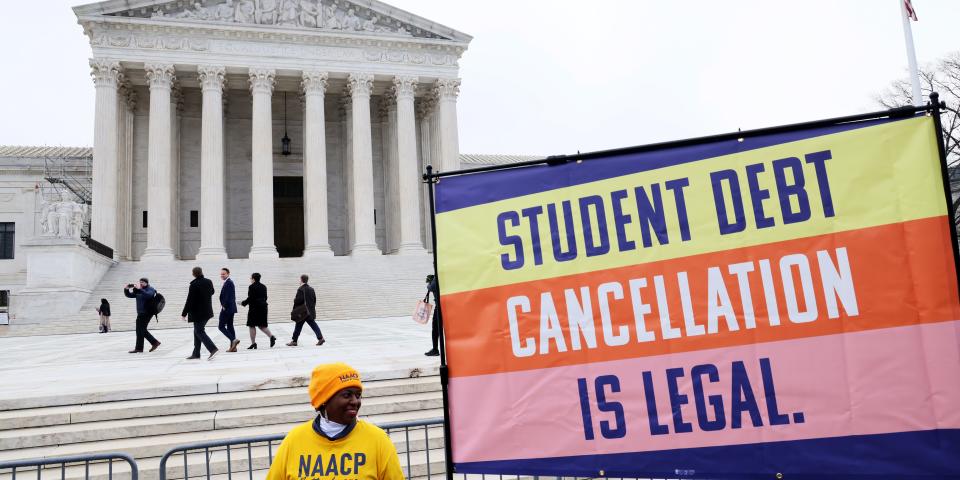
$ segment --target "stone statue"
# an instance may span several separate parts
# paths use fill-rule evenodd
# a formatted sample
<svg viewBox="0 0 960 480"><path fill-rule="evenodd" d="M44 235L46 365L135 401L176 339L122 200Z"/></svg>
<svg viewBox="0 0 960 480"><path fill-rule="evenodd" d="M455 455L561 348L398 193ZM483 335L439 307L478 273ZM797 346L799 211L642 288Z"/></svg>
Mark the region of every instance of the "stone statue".
<svg viewBox="0 0 960 480"><path fill-rule="evenodd" d="M257 0L257 23L264 25L272 25L277 23L277 0Z"/></svg>
<svg viewBox="0 0 960 480"><path fill-rule="evenodd" d="M341 23L337 16L337 9L335 5L331 4L323 7L323 18L324 16L323 24L324 28L338 30L341 28Z"/></svg>
<svg viewBox="0 0 960 480"><path fill-rule="evenodd" d="M320 25L318 17L320 14L320 8L317 3L312 0L300 0L300 19L299 23L301 26L314 28Z"/></svg>
<svg viewBox="0 0 960 480"><path fill-rule="evenodd" d="M235 8L233 5L233 0L226 0L226 2L217 6L215 10L215 14L216 20L224 22L232 22L235 17Z"/></svg>
<svg viewBox="0 0 960 480"><path fill-rule="evenodd" d="M254 23L256 19L256 7L253 0L240 0L235 10L235 14L234 21L238 23L245 23L247 24Z"/></svg>
<svg viewBox="0 0 960 480"><path fill-rule="evenodd" d="M87 205L69 201L62 201L50 202L43 198L41 207L40 220L40 235L47 237L80 239L82 229L87 213Z"/></svg>
<svg viewBox="0 0 960 480"><path fill-rule="evenodd" d="M360 18L355 14L353 9L349 9L341 25L343 30L352 31L356 31L360 30L361 26Z"/></svg>
<svg viewBox="0 0 960 480"><path fill-rule="evenodd" d="M377 27L378 15L372 15L372 17L363 22L362 29L368 32L377 32Z"/></svg>
<svg viewBox="0 0 960 480"><path fill-rule="evenodd" d="M300 15L299 6L297 0L281 0L281 5L279 21L279 25L291 26L295 26L299 25L300 19Z"/></svg>

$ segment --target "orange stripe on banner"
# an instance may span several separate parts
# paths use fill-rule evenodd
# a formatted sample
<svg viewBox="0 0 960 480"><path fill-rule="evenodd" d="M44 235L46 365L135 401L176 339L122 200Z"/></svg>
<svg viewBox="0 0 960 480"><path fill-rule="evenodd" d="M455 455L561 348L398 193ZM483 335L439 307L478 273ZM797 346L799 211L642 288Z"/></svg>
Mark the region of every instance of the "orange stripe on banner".
<svg viewBox="0 0 960 480"><path fill-rule="evenodd" d="M564 366L732 346L960 319L955 269L946 217L931 218L664 261L441 296L451 376L466 376ZM512 336L508 310L516 312L516 331ZM590 346L590 326L596 343ZM572 324L569 312L581 321ZM668 319L661 319L661 303Z"/></svg>

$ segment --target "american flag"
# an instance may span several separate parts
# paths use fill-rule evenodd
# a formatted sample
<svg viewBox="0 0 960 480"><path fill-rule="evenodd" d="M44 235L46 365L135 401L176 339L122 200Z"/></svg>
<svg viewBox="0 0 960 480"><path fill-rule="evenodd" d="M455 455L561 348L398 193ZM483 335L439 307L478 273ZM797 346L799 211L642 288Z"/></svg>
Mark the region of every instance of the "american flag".
<svg viewBox="0 0 960 480"><path fill-rule="evenodd" d="M915 21L918 21L918 18L910 0L903 0L904 6L908 17Z"/></svg>

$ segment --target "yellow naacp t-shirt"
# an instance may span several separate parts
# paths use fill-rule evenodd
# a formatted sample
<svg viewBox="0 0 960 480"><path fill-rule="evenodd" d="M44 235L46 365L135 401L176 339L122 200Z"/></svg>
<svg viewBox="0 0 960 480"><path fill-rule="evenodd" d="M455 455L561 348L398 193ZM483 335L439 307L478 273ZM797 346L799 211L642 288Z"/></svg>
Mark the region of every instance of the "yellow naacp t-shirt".
<svg viewBox="0 0 960 480"><path fill-rule="evenodd" d="M280 445L267 476L267 480L311 479L364 480L404 480L395 446L384 431L378 427L358 419L352 431L343 438L331 441L314 431L312 419L292 429Z"/></svg>

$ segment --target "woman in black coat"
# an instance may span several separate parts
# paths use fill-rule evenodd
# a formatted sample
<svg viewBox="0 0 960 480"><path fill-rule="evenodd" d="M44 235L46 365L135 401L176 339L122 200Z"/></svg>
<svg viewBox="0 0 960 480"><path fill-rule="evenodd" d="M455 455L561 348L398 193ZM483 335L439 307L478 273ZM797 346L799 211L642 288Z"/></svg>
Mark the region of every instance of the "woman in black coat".
<svg viewBox="0 0 960 480"><path fill-rule="evenodd" d="M251 283L248 289L248 295L246 299L241 302L241 306L248 307L248 312L247 325L249 329L251 344L247 349L257 349L256 338L256 331L258 328L270 337L270 347L274 346L276 342L276 338L270 331L268 327L267 288L260 282L261 276L258 272L251 275Z"/></svg>
<svg viewBox="0 0 960 480"><path fill-rule="evenodd" d="M96 309L100 317L99 330L100 333L107 333L111 330L110 319L111 314L110 305L106 298L102 298L100 306Z"/></svg>

